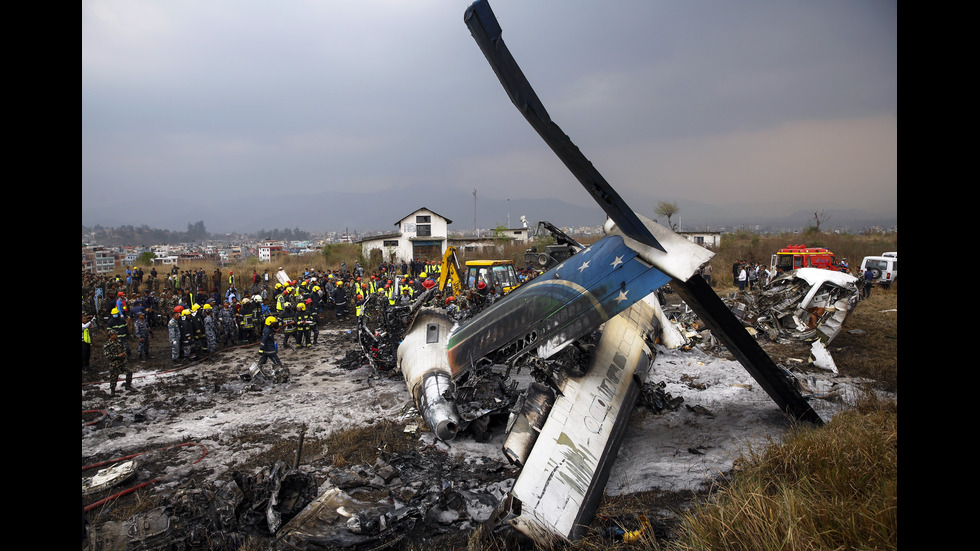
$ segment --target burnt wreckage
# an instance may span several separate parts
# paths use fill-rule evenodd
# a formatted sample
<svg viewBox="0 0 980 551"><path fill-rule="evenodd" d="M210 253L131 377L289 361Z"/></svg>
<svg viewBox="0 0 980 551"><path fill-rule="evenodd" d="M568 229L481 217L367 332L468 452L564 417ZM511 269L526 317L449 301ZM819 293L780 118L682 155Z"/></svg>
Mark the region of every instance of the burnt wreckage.
<svg viewBox="0 0 980 551"><path fill-rule="evenodd" d="M577 247L555 265L551 257L540 260L552 268L479 311L450 310L432 288L410 306L380 307L382 325L358 328L365 356L379 369L400 368L421 415L437 438L449 441L461 430L470 430L478 439L486 436L487 419L498 414L508 416L505 454L522 470L495 517L532 537L578 538L594 512L654 355L654 342L667 340L674 329L665 319L655 292L667 283L696 313L782 410L800 421L823 423L789 379L746 330L743 323L699 275L699 270L714 254L633 211L551 119L502 40L500 27L487 1L479 0L466 9L464 20L513 103L602 208L608 217L603 229L606 236L590 246ZM520 390L512 377L516 370L530 372L532 380Z"/></svg>

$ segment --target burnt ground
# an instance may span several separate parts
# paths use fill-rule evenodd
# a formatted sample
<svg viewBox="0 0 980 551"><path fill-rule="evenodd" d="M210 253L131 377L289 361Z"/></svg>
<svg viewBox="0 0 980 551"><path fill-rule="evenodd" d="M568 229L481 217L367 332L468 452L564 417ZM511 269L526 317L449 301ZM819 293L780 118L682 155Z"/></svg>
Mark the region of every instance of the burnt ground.
<svg viewBox="0 0 980 551"><path fill-rule="evenodd" d="M343 364L356 345L348 333L354 322L329 320L321 324L320 342L309 350L282 350L280 356L291 372L289 381L279 385L246 376L257 355L257 344L229 347L209 359L178 366L171 362L165 327L154 328L150 360L137 362L135 346L131 355L136 393L125 392L120 383L113 399L107 390L108 367L101 355L105 332L93 332L92 368L82 372L82 481L124 457L140 461L135 476L113 487L82 497L89 531L82 548L111 549L104 535L126 527L130 521L165 506L170 515L184 514L185 524L171 527L167 537L180 543L175 549L268 549L275 541L266 518L256 512L270 501L263 489L287 471L300 478L292 497L300 507L330 487L339 487L361 502L417 505L416 514L399 519L398 541L364 538L357 549L388 549L463 548L497 501L508 491L518 471L489 449L499 449L500 439L471 449L462 458L431 438L413 407L400 374L377 374L369 368ZM590 528L595 538L617 526L631 527L633 511L663 511L652 520L657 539L667 539L674 524L672 513L690 505L696 493L652 490L605 498ZM808 356L808 345L763 345L778 363ZM506 548L531 548L529 541L511 535ZM469 442L458 437L453 447L466 450ZM299 511L283 511L284 522Z"/></svg>
<svg viewBox="0 0 980 551"><path fill-rule="evenodd" d="M505 481L516 476L516 469L498 458L454 456L428 439L399 373L377 374L368 368L341 364L357 346L347 332L354 322L329 320L321 324L319 341L312 349L281 349L280 357L290 370L290 380L281 384L249 376L249 366L258 358L257 343L228 347L210 358L175 366L171 360L165 327L154 328L150 360L139 361L132 346L135 393L124 390L121 380L112 398L108 387L109 367L100 354L107 337L103 331L94 330L91 368L82 372L82 452L83 484L103 468L132 457L140 463L134 476L106 489L82 497L89 531L82 548L112 550L111 533L126 530L129 522L162 506L174 515L180 510L191 520L180 529L209 535L180 538L180 549L238 549L243 542L263 550L274 540L265 520L250 511L268 503L269 496L259 491L279 472L303 473L302 506L328 486L340 487L354 498L369 503L388 500L407 504L418 503L421 517L405 519L399 542L389 542L389 548L406 548L436 539L462 542L509 488ZM208 503L186 511L187 503ZM365 545L375 546L383 542L367 538ZM235 509L233 513L219 514L222 507Z"/></svg>

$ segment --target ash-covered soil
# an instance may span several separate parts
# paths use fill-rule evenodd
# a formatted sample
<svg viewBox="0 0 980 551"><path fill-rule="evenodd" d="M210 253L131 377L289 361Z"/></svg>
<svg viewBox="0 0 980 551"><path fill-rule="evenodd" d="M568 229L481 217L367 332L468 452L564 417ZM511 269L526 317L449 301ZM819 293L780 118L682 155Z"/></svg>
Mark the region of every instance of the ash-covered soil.
<svg viewBox="0 0 980 551"><path fill-rule="evenodd" d="M357 549L462 547L510 488L518 472L503 456L501 426L489 442L479 443L464 433L448 444L434 440L416 412L400 373L378 373L351 360L356 344L349 333L354 322L329 320L321 324L318 342L310 349L280 348L280 356L291 376L280 384L248 375L258 357L257 344L232 345L209 358L176 367L171 361L165 326L153 329L150 360L139 361L132 347L133 393L118 386L115 398L108 395L108 367L101 355L105 332L93 332L92 368L82 373L82 450L83 484L100 470L131 457L138 463L133 475L118 484L82 497L88 532L82 548L111 549L106 534L127 530L134 520L162 509L180 520L159 537L179 542L173 549L238 549L247 542L262 550L274 544L274 532L311 500L337 488L361 504L375 504L372 510L350 517L360 522L353 530L340 518L336 538ZM698 349L660 351L648 381L676 399L673 410L652 413L639 405L606 487L606 500L592 526L598 533L609 523L628 523L628 513L613 519L620 503L647 511L659 539L667 536L676 513L719 475L729 471L742 446L785 433L792 425L723 349L715 355ZM812 370L802 376L832 399L811 401L826 421L842 406L840 401L859 392L854 384ZM765 345L776 361L805 365L806 346ZM381 517L395 529L385 533L372 523ZM397 507L397 514L383 511L384 507Z"/></svg>

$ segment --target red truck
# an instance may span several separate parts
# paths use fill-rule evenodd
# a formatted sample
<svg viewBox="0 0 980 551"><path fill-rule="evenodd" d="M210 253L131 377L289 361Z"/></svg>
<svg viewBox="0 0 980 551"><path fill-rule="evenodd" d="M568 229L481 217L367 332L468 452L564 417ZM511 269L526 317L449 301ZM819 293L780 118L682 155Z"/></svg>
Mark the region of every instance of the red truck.
<svg viewBox="0 0 980 551"><path fill-rule="evenodd" d="M834 253L825 248L815 247L807 247L803 244L789 245L772 256L771 264L779 274L795 269L806 267L820 268L834 270L839 270Z"/></svg>

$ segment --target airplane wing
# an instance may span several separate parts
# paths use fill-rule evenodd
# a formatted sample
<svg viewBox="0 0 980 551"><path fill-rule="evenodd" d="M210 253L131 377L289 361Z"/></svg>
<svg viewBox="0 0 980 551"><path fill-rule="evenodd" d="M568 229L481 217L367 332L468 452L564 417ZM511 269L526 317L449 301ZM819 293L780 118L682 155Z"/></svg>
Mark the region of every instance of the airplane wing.
<svg viewBox="0 0 980 551"><path fill-rule="evenodd" d="M691 250L707 251L690 243L682 250L673 250L669 244L686 241L667 229L653 223L645 223L610 186L581 152L550 118L501 38L502 31L492 10L486 0L477 0L465 11L464 21L514 104L610 217L606 224L607 235L612 228L622 235L631 248L637 249L646 261L674 277L674 288L681 296L716 333L720 339L781 408L796 417L819 425L823 422L798 391L789 384L781 371L710 288L692 268L708 258ZM683 274L676 269L677 262L684 268ZM660 240L653 235L659 231ZM662 243L669 239L667 248Z"/></svg>

